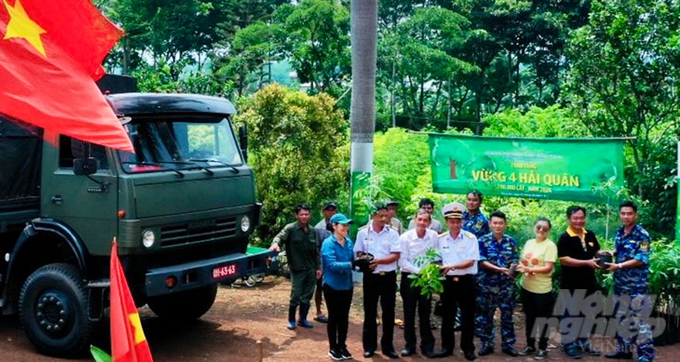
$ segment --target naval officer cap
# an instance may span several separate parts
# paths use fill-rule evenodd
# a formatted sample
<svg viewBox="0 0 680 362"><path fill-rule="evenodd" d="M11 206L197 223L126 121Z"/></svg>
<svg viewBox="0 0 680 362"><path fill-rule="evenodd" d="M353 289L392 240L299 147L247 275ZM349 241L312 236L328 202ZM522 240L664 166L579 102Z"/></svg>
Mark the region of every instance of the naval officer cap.
<svg viewBox="0 0 680 362"><path fill-rule="evenodd" d="M467 210L463 204L457 202L453 202L445 205L442 209L442 213L446 219L463 219L463 213Z"/></svg>

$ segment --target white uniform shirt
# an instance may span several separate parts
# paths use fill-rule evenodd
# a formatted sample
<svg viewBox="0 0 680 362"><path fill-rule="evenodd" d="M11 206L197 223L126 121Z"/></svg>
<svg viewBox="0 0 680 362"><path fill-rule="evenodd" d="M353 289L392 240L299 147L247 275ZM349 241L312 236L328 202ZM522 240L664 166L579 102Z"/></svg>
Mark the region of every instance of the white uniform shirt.
<svg viewBox="0 0 680 362"><path fill-rule="evenodd" d="M377 259L387 258L391 253L397 253L401 252L401 246L399 240L399 234L393 229L387 226L383 227L380 233L376 233L373 229L371 222L366 227L362 228L358 231L357 238L354 248L355 254L359 252L368 253L372 254ZM397 261L387 264L379 264L372 274L395 271L397 267Z"/></svg>
<svg viewBox="0 0 680 362"><path fill-rule="evenodd" d="M415 229L408 231L401 235L400 239L401 247L401 251L399 261L399 265L402 272L417 273L422 269L414 263L417 258L425 254L430 248L437 249L438 245L438 235L434 230L427 229L423 238L419 238Z"/></svg>
<svg viewBox="0 0 680 362"><path fill-rule="evenodd" d="M315 226L316 230L317 229L327 230L326 229L327 222L325 218L322 218Z"/></svg>
<svg viewBox="0 0 680 362"><path fill-rule="evenodd" d="M431 225L430 223L429 229L433 230L438 233L438 234L443 232L445 230L444 229L441 222L433 218L431 220ZM409 224L408 229L411 230L415 229L415 220L412 219Z"/></svg>
<svg viewBox="0 0 680 362"><path fill-rule="evenodd" d="M449 266L458 264L468 260L474 260L473 266L462 269L456 269L446 274L451 276L460 275L472 275L477 274L478 268L477 264L480 257L479 252L479 245L476 237L472 233L462 230L454 240L449 231L439 237L438 244L438 248L443 262L443 266Z"/></svg>

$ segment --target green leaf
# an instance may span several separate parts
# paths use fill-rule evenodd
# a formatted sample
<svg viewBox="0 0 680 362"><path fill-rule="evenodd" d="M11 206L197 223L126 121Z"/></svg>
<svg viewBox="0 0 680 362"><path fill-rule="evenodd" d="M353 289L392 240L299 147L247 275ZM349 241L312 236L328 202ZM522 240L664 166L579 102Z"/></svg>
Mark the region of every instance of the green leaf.
<svg viewBox="0 0 680 362"><path fill-rule="evenodd" d="M112 357L108 354L102 350L95 346L91 345L90 347L90 351L95 361L96 362L112 362Z"/></svg>

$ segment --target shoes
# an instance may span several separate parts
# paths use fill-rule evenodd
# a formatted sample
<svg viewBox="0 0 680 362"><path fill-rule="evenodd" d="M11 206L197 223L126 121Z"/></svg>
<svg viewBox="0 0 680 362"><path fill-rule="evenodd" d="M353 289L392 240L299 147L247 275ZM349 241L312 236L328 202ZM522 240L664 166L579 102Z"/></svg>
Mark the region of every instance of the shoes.
<svg viewBox="0 0 680 362"><path fill-rule="evenodd" d="M616 352L610 353L605 355L606 358L613 359L632 359L633 355L631 352L626 352L618 351Z"/></svg>
<svg viewBox="0 0 680 362"><path fill-rule="evenodd" d="M352 359L353 356L351 354L347 349L346 347L341 347L343 348L338 348L338 350L340 354L343 358L343 360L347 360Z"/></svg>
<svg viewBox="0 0 680 362"><path fill-rule="evenodd" d="M491 354L494 352L494 348L491 346L483 346L481 350L480 350L478 354L479 356L483 356Z"/></svg>
<svg viewBox="0 0 680 362"><path fill-rule="evenodd" d="M322 315L318 315L313 319L316 321L320 323L328 323L328 318L326 316Z"/></svg>
<svg viewBox="0 0 680 362"><path fill-rule="evenodd" d="M294 306L290 305L289 308L287 329L291 330L295 330L296 329L296 325L295 320L296 320L295 316L296 314L297 306Z"/></svg>
<svg viewBox="0 0 680 362"><path fill-rule="evenodd" d="M364 351L363 355L365 359L366 358L371 358L373 355L374 357L375 351Z"/></svg>
<svg viewBox="0 0 680 362"><path fill-rule="evenodd" d="M566 355L574 359L580 359L581 357L581 352L574 347L571 348L567 349L566 348L565 353Z"/></svg>
<svg viewBox="0 0 680 362"><path fill-rule="evenodd" d="M582 353L592 356L600 356L601 354L600 352L596 350L589 344L584 344L586 345L583 345L579 348Z"/></svg>
<svg viewBox="0 0 680 362"><path fill-rule="evenodd" d="M542 360L547 358L548 354L546 350L538 350L535 355L534 358L537 360Z"/></svg>
<svg viewBox="0 0 680 362"><path fill-rule="evenodd" d="M415 353L415 350L407 347L403 349L400 354L401 354L402 357L404 357L412 355Z"/></svg>
<svg viewBox="0 0 680 362"><path fill-rule="evenodd" d="M435 358L435 354L432 349L422 349L421 351L423 356L427 357L428 358ZM403 357L403 352L402 355Z"/></svg>
<svg viewBox="0 0 680 362"><path fill-rule="evenodd" d="M509 348L505 348L501 351L505 354L514 357L518 356L518 354L517 350L513 347L507 347Z"/></svg>
<svg viewBox="0 0 680 362"><path fill-rule="evenodd" d="M382 350L382 354L390 358L395 359L399 358L399 356L394 349L389 349L391 350Z"/></svg>
<svg viewBox="0 0 680 362"><path fill-rule="evenodd" d="M306 328L313 328L313 324L310 322L306 320L301 320L297 322L298 325L303 327Z"/></svg>
<svg viewBox="0 0 680 362"><path fill-rule="evenodd" d="M306 303L301 303L300 305L298 325L307 328L313 328L313 327L312 323L307 320L307 316L310 308L310 304Z"/></svg>
<svg viewBox="0 0 680 362"><path fill-rule="evenodd" d="M521 356L526 356L534 354L536 352L536 348L529 346L528 346L518 353Z"/></svg>
<svg viewBox="0 0 680 362"><path fill-rule="evenodd" d="M441 350L433 355L433 358L444 358L452 355L453 354L453 350L445 349L441 349Z"/></svg>
<svg viewBox="0 0 680 362"><path fill-rule="evenodd" d="M471 361L475 360L476 358L474 351L464 351L464 356L466 360Z"/></svg>
<svg viewBox="0 0 680 362"><path fill-rule="evenodd" d="M328 354L328 355L332 360L336 361L340 361L346 359L342 355L338 349L331 349Z"/></svg>

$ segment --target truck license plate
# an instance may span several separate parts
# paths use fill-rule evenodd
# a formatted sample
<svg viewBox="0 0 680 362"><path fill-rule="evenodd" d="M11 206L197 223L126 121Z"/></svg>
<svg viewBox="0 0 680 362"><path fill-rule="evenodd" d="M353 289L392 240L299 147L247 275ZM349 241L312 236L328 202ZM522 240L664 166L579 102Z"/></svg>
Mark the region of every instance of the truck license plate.
<svg viewBox="0 0 680 362"><path fill-rule="evenodd" d="M213 279L219 279L227 277L236 275L237 273L237 265L233 264L235 265L230 265L222 266L214 268L212 273L213 275Z"/></svg>

